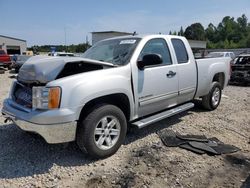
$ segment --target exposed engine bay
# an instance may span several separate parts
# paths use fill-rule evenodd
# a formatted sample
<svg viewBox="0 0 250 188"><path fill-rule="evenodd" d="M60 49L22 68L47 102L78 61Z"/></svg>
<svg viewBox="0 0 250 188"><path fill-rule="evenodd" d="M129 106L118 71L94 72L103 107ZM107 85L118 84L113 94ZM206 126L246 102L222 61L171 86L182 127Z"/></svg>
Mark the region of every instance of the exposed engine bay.
<svg viewBox="0 0 250 188"><path fill-rule="evenodd" d="M114 67L115 65L108 63L84 58L76 57L52 57L42 56L38 57L36 56L29 59L21 68L18 75L17 80L22 83L29 84L31 83L34 84L44 85L49 82L53 80L69 76L76 74L108 68Z"/></svg>

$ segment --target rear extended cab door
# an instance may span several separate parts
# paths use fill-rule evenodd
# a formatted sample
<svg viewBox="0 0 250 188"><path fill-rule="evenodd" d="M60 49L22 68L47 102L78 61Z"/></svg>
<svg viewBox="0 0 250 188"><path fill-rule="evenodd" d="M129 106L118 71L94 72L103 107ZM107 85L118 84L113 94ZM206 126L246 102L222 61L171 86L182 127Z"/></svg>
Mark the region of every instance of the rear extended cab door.
<svg viewBox="0 0 250 188"><path fill-rule="evenodd" d="M189 101L193 99L196 91L197 83L197 69L194 57L192 51L188 42L185 38L181 37L174 37L172 38L171 39L171 44L174 51L175 52L173 57L177 63L176 68L177 66L178 78L178 96L177 103L180 104Z"/></svg>
<svg viewBox="0 0 250 188"><path fill-rule="evenodd" d="M139 117L145 116L176 105L178 97L178 73L176 61L172 57L174 52L169 46L170 40L167 38L159 36L159 37L148 38L143 40L139 46L137 50L137 57L134 61L132 69L133 82L135 94L135 106L138 118ZM135 63L146 54L152 54L152 53L161 55L163 59L163 63L159 65L149 66L145 67L144 70L139 70Z"/></svg>

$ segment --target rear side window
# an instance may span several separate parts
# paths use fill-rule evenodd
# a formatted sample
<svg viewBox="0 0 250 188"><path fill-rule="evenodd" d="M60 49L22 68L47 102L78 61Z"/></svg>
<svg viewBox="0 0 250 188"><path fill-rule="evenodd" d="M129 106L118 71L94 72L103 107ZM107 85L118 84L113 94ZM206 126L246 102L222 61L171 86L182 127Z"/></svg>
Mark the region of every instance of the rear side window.
<svg viewBox="0 0 250 188"><path fill-rule="evenodd" d="M185 46L182 40L178 39L171 39L175 52L177 59L177 60L179 64L186 63L188 62L188 54Z"/></svg>

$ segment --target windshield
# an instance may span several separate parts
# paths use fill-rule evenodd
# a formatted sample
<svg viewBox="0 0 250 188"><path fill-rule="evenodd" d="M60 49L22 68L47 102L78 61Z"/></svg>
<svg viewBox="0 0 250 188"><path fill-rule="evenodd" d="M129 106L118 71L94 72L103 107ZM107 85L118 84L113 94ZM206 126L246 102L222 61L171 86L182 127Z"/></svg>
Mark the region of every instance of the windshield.
<svg viewBox="0 0 250 188"><path fill-rule="evenodd" d="M109 62L115 65L123 65L127 64L130 59L133 52L137 45L140 40L140 38L124 38L120 39L112 39L99 42L85 52L82 57L96 60L100 61Z"/></svg>

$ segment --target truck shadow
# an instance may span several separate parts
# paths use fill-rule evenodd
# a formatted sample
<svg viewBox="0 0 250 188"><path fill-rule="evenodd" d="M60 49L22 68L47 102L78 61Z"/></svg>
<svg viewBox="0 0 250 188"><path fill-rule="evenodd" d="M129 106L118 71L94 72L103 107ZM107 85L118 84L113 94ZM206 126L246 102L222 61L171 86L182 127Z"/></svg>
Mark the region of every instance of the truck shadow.
<svg viewBox="0 0 250 188"><path fill-rule="evenodd" d="M31 176L35 174L40 174L48 172L49 170L54 164L67 167L72 166L85 165L94 161L87 156L87 155L79 150L75 143L69 143L69 145L61 144L47 144L40 136L33 134L24 132L14 125L11 124L7 125L0 125L0 178L8 178L6 179L22 177Z"/></svg>
<svg viewBox="0 0 250 188"><path fill-rule="evenodd" d="M36 174L41 174L45 173L49 171L53 165L57 165L65 167L80 166L87 165L96 161L95 159L90 158L87 154L82 152L77 146L75 142L67 144L48 144L38 135L25 132L20 129L16 126L12 124L0 125L0 178L5 178L7 179L23 177L32 176ZM151 125L139 130L134 130L128 133L126 138L125 145L128 145L133 142L165 128L171 127L173 125L181 121L181 117L188 114L190 112L184 112L174 116Z"/></svg>

